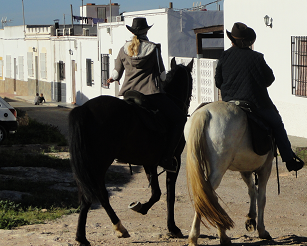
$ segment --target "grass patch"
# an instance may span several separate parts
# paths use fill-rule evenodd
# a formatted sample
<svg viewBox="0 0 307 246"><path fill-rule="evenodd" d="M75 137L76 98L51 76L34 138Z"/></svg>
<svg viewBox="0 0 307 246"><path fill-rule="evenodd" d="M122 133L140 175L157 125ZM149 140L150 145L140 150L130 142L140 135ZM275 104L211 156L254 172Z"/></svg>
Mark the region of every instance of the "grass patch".
<svg viewBox="0 0 307 246"><path fill-rule="evenodd" d="M58 127L48 124L44 124L37 121L28 117L26 112L21 110L17 109L17 114L18 116L17 120L19 124L18 130L15 134L11 134L7 139L3 141L3 145L31 144L56 144L60 146L67 146L68 144L66 139L61 133Z"/></svg>
<svg viewBox="0 0 307 246"><path fill-rule="evenodd" d="M17 151L6 149L7 150L0 151L1 161L0 167L15 167L19 166L26 167L47 167L66 170L71 170L70 165L70 160L68 159L61 159L54 157L49 156L42 154L46 151L44 150L43 149L41 153L37 152L30 152L24 153L21 151Z"/></svg>
<svg viewBox="0 0 307 246"><path fill-rule="evenodd" d="M46 179L40 177L37 179L29 173L25 171L28 167L35 168L51 168L63 173L71 173L70 163L69 159L61 159L43 154L47 152L53 152L68 151L67 141L58 128L52 125L44 124L32 119L28 117L25 111L17 109L19 127L16 133L9 136L2 144L7 146L0 151L1 160L0 163L0 172L1 178L0 187L0 191L16 191L21 192L22 198L18 203L10 200L0 200L0 229L11 229L19 226L32 224L43 223L48 220L52 220L68 214L74 213L78 211L78 196L75 181L71 180L65 180L61 181L48 179L48 172L45 173ZM53 185L59 185L59 182L63 182L65 189L54 189Z"/></svg>
<svg viewBox="0 0 307 246"><path fill-rule="evenodd" d="M9 200L0 200L0 229L10 229L24 225L44 223L46 221L56 219L68 214L79 212L78 192L76 190L76 182L72 179L66 180L67 174L71 174L70 159L62 159L44 154L46 153L67 152L68 150L67 141L58 128L47 124L43 124L29 118L24 111L18 111L18 116L19 127L17 133L11 136L3 142L4 148L0 147L0 154L1 158L0 165L0 191L18 191L22 198L16 202ZM106 183L124 183L129 182L130 176L129 174L108 170L106 177ZM59 172L54 175L63 174L61 179L48 179L51 175L50 170L43 168L52 168ZM39 172L30 173L33 168L40 168ZM53 189L60 184L63 189Z"/></svg>
<svg viewBox="0 0 307 246"><path fill-rule="evenodd" d="M306 165L307 161L307 147L297 147L295 152L297 156L305 162Z"/></svg>
<svg viewBox="0 0 307 246"><path fill-rule="evenodd" d="M24 207L19 203L8 201L0 201L0 229L11 229L20 226L24 225L37 224L43 223L47 220L51 220L53 219L60 218L61 216L70 214L76 212L76 209L61 209L54 207L47 209L43 209L36 207L35 208L30 206L28 207Z"/></svg>
<svg viewBox="0 0 307 246"><path fill-rule="evenodd" d="M59 181L47 179L36 179L28 173L24 171L26 167L34 167L50 168L58 170L62 172L71 172L69 159L61 159L37 153L25 153L22 151L1 151L0 154L2 160L0 166L0 175L10 178L2 178L0 185L0 190L14 191L23 192L22 199L19 203L8 200L0 200L0 229L11 229L18 226L39 223L43 223L47 220L52 220L67 214L73 213L78 211L78 194L75 189L69 190L64 189L60 190L51 188L54 185L58 185ZM75 181L71 181L63 180L67 189L76 187ZM16 167L22 167L16 169Z"/></svg>

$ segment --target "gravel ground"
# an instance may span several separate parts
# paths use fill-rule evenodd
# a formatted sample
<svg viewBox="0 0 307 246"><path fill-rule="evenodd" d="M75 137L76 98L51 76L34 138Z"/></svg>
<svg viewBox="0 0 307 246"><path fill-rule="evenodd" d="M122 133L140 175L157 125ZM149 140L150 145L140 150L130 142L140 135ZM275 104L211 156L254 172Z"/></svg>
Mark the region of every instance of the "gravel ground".
<svg viewBox="0 0 307 246"><path fill-rule="evenodd" d="M187 245L187 238L192 222L194 213L188 193L185 172L185 152L182 166L177 183L175 213L176 224L182 231L184 238L176 239L167 237L166 220L166 205L165 174L161 175L159 179L163 195L160 201L154 205L147 215L142 215L128 209L128 205L134 201L146 202L150 195L150 189L145 175L142 169L134 167L135 172L128 184L108 184L111 204L131 236L130 238L117 238L113 231L111 222L102 208L98 206L89 212L87 224L87 237L92 245L171 245ZM239 173L228 171L224 177L220 186L216 191L224 203L226 210L235 223L235 227L228 232L234 245L307 245L307 238L306 179L307 167L301 170L296 178L294 173L289 173L279 159L279 167L281 190L281 195L277 193L276 169L274 164L271 177L267 187L267 205L265 211L265 220L266 230L273 236L273 241L260 240L257 236L257 232L247 232L244 225L249 206L249 202L246 185L241 178ZM76 229L78 214L73 214L57 220L38 225L25 226L12 230L0 230L0 245L33 245L37 246L44 245L78 245L74 240ZM207 229L201 225L201 235L198 241L199 245L220 245L215 228ZM113 164L111 168L116 171L129 174L129 169L127 165L119 164Z"/></svg>

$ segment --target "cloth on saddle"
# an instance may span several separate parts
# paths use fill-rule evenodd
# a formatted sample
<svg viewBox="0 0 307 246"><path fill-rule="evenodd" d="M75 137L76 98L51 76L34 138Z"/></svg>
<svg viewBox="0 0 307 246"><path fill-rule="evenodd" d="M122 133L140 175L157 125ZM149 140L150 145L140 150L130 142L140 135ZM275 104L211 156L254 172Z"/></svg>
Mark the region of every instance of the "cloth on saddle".
<svg viewBox="0 0 307 246"><path fill-rule="evenodd" d="M247 116L248 122L252 137L252 143L254 152L259 155L263 155L267 154L270 150L274 150L274 139L272 134L272 130L263 120L262 118L255 113L254 106L252 103L245 101L235 100L231 100L233 101L228 101L229 103L233 103L238 106L245 112Z"/></svg>
<svg viewBox="0 0 307 246"><path fill-rule="evenodd" d="M124 101L131 105L133 107L134 107L136 113L139 118L148 129L161 133L166 133L167 131L167 123L160 111L146 100L146 96L143 94L137 91L131 90L125 92L124 97Z"/></svg>

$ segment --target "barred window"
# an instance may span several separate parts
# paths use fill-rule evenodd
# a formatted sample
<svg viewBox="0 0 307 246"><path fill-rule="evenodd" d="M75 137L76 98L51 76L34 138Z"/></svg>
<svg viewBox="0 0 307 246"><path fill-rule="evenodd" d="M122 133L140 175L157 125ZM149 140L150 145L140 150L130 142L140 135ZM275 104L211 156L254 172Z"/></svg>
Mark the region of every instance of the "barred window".
<svg viewBox="0 0 307 246"><path fill-rule="evenodd" d="M58 66L58 81L61 81L65 79L65 63L63 61L59 61Z"/></svg>
<svg viewBox="0 0 307 246"><path fill-rule="evenodd" d="M109 55L107 54L102 54L101 57L101 86L104 88L109 88L109 83L108 85L107 80L109 77Z"/></svg>
<svg viewBox="0 0 307 246"><path fill-rule="evenodd" d="M90 59L86 59L86 76L87 86L92 86L94 81L94 65L92 60Z"/></svg>
<svg viewBox="0 0 307 246"><path fill-rule="evenodd" d="M307 37L305 36L292 36L291 39L291 47L292 69L292 94L295 95L300 96L307 97Z"/></svg>

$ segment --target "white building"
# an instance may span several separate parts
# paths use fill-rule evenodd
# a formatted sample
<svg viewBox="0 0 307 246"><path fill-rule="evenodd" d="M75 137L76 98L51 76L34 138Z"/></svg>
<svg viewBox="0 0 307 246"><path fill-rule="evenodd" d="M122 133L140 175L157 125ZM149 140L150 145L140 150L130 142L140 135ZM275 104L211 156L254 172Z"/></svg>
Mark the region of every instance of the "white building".
<svg viewBox="0 0 307 246"><path fill-rule="evenodd" d="M34 96L36 92L43 93L47 101L58 101L81 104L92 98L101 95L108 95L117 96L119 89L119 85L115 83L111 84L109 88L104 83L113 69L116 57L119 50L132 35L127 29L125 25L131 25L134 17L146 17L149 25L153 25L148 34L149 39L153 42L161 43L162 49L162 56L167 71L169 67L169 59L174 56L179 57L196 57L196 36L193 29L206 26L223 25L223 11L177 11L171 8L151 10L125 13L121 16L114 16L110 19L114 22L100 23L96 26L81 24L77 25L53 26L7 26L0 30L0 92L14 93L19 95ZM209 47L223 47L223 42L214 40L203 45ZM100 8L100 5L86 5L87 9L91 8ZM118 8L118 5L112 6L111 13L118 14L113 8ZM110 13L105 5L105 15ZM86 10L86 17L89 17L90 12ZM86 31L79 29L83 27Z"/></svg>
<svg viewBox="0 0 307 246"><path fill-rule="evenodd" d="M286 1L272 0L269 1L265 0L224 0L224 28L231 31L234 22L242 22L251 27L255 30L257 37L254 47L255 50L263 53L268 65L272 68L275 76L275 81L269 88L269 93L273 101L277 107L283 119L288 134L301 137L307 137L307 131L306 127L307 117L307 47L307 30L304 26L306 19L307 2L304 0L291 0ZM225 49L230 48L230 41L225 38ZM269 21L268 25L273 24L267 27L264 20L265 15L269 17Z"/></svg>

